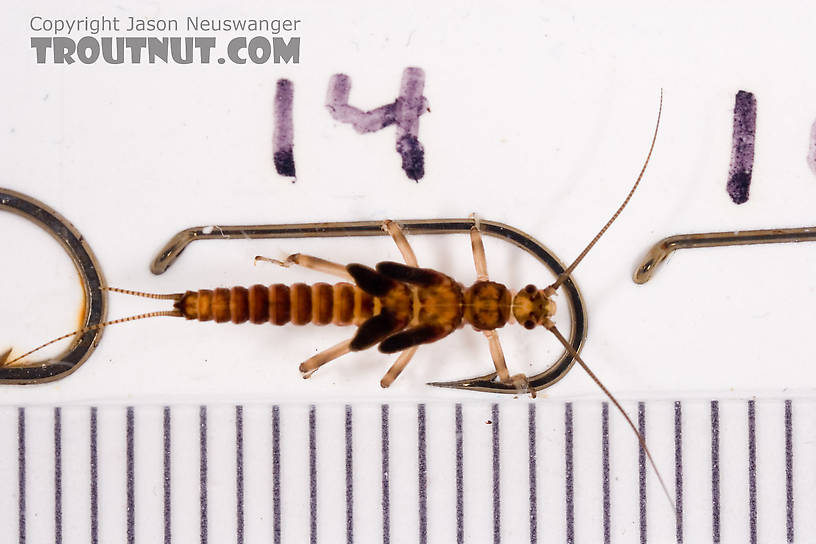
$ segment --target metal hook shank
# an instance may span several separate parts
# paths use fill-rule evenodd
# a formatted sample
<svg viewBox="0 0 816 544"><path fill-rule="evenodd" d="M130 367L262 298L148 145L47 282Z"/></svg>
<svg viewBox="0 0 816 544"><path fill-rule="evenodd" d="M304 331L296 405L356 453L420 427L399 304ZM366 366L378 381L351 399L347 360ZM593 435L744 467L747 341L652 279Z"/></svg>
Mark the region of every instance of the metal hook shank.
<svg viewBox="0 0 816 544"><path fill-rule="evenodd" d="M308 238L387 235L382 229L382 221L266 225L192 227L178 232L160 251L151 264L151 271L155 274L160 274L167 270L190 243L197 240L216 239L249 239ZM529 235L507 225L480 219L480 230L484 234L505 240L530 253L543 264L557 277L565 270L563 263L546 247ZM419 235L469 233L473 223L473 219L434 219L430 220L403 220L397 221L408 234ZM580 350L586 336L586 311L580 292L570 276L563 285L572 320L569 340L576 353ZM449 382L432 382L433 386L499 393L518 394L516 386L495 382L496 372L486 375ZM560 358L547 369L529 379L529 387L537 391L547 388L561 379L572 367L575 359L565 350Z"/></svg>
<svg viewBox="0 0 816 544"><path fill-rule="evenodd" d="M102 288L104 281L101 270L93 253L84 238L71 223L53 209L27 195L0 187L0 208L24 217L42 228L57 240L64 248L73 262L78 272L84 292L84 307L83 328L91 327L104 321L107 307L107 294ZM47 382L63 378L78 368L91 354L101 338L102 329L98 328L76 337L68 348L61 354L48 360L22 365L0 365L0 384L26 384Z"/></svg>
<svg viewBox="0 0 816 544"><path fill-rule="evenodd" d="M636 269L633 277L634 283L643 284L650 280L661 263L666 260L671 253L679 249L728 246L816 241L816 227L801 227L803 228L773 229L675 235L662 239L651 248L647 255Z"/></svg>

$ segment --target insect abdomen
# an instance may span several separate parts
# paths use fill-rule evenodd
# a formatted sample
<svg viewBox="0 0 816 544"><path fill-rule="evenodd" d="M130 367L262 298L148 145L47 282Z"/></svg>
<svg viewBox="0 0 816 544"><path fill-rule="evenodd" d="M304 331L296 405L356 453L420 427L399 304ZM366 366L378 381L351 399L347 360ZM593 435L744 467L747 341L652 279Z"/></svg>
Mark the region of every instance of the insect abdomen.
<svg viewBox="0 0 816 544"><path fill-rule="evenodd" d="M340 283L333 285L325 283L306 284L299 283L291 285L275 284L267 286L254 285L249 288L237 287L210 290L188 291L176 305L185 318L206 321L242 323L249 321L256 324L268 322L277 325L283 325L290 322L297 326L312 323L318 325L343 325L358 324L374 315L375 298L350 283Z"/></svg>

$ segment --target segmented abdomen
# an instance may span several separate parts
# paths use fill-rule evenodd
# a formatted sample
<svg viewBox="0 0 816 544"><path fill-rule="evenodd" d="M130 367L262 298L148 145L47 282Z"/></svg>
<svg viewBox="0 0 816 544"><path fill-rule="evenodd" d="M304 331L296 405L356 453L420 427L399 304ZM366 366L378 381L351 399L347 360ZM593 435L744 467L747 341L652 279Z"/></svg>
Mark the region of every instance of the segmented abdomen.
<svg viewBox="0 0 816 544"><path fill-rule="evenodd" d="M277 283L269 286L254 285L249 288L238 287L209 290L188 291L176 305L185 318L206 321L242 323L248 321L258 324L269 322L278 326L290 322L296 325L311 323L318 325L357 325L374 315L377 299L348 282L332 285L325 283L316 283L312 285L299 283L289 286Z"/></svg>

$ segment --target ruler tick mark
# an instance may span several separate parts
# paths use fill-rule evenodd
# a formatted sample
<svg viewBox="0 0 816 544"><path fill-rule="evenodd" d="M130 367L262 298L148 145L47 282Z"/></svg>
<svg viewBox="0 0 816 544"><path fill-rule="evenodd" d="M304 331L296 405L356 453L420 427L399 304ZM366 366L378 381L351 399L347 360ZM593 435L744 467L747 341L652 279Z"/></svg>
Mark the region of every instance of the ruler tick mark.
<svg viewBox="0 0 816 544"><path fill-rule="evenodd" d="M602 500L603 520L603 532L605 544L610 544L611 540L611 520L610 479L610 461L609 438L609 407L607 402L603 402L601 414L602 452L602 490L603 496Z"/></svg>
<svg viewBox="0 0 816 544"><path fill-rule="evenodd" d="M97 432L97 407L93 406L90 411L90 490L91 544L98 544L98 528L99 524L98 509L98 455Z"/></svg>
<svg viewBox="0 0 816 544"><path fill-rule="evenodd" d="M792 401L789 399L785 401L784 419L785 433L785 455L786 477L786 518L787 540L789 544L794 542L794 506L793 483L793 431L792 408Z"/></svg>
<svg viewBox="0 0 816 544"><path fill-rule="evenodd" d="M568 544L572 544L575 542L574 535L574 505L573 482L573 410L572 403L568 402L565 405L565 410L564 414L565 420L565 470L566 524L566 540Z"/></svg>
<svg viewBox="0 0 816 544"><path fill-rule="evenodd" d="M310 544L317 544L317 483L316 460L316 409L315 405L311 405L309 409L309 458L310 480Z"/></svg>
<svg viewBox="0 0 816 544"><path fill-rule="evenodd" d="M719 408L718 401L712 400L710 406L711 434L711 460L712 482L712 529L713 533L712 538L714 544L719 544L720 540L720 486L719 463Z"/></svg>
<svg viewBox="0 0 816 544"><path fill-rule="evenodd" d="M272 460L273 482L273 539L274 544L281 544L281 498L280 494L281 490L280 469L280 421L279 406L276 405L272 407Z"/></svg>
<svg viewBox="0 0 816 544"><path fill-rule="evenodd" d="M491 408L492 426L492 450L493 454L492 458L493 480L493 538L494 544L499 544L501 540L501 519L500 496L500 424L499 420L500 414L498 404L494 403Z"/></svg>
<svg viewBox="0 0 816 544"><path fill-rule="evenodd" d="M238 404L235 408L235 427L236 461L236 540L237 544L243 544L244 540L244 477L243 454L243 406Z"/></svg>
<svg viewBox="0 0 816 544"><path fill-rule="evenodd" d="M163 498L164 502L163 507L164 529L164 544L171 544L171 445L171 411L169 406L165 406L163 410L163 490L164 494Z"/></svg>
<svg viewBox="0 0 816 544"><path fill-rule="evenodd" d="M347 544L352 544L354 540L353 535L353 462L352 419L352 409L351 405L345 405L345 460L346 482L346 538Z"/></svg>
<svg viewBox="0 0 816 544"><path fill-rule="evenodd" d="M455 433L456 477L456 508L457 544L464 544L464 506L463 497L464 493L463 470L463 429L462 406L460 402L455 405Z"/></svg>
<svg viewBox="0 0 816 544"><path fill-rule="evenodd" d="M199 473L200 517L200 540L201 544L207 544L208 538L208 486L207 482L208 476L207 437L207 408L203 404L199 409L199 439L200 461Z"/></svg>
<svg viewBox="0 0 816 544"><path fill-rule="evenodd" d="M418 444L418 493L419 527L419 540L420 544L426 544L427 540L427 481L426 464L427 460L426 435L426 413L424 404L419 404L417 410Z"/></svg>
<svg viewBox="0 0 816 544"><path fill-rule="evenodd" d="M530 528L530 540L531 544L537 544L537 464L536 441L536 411L535 404L531 403L528 406L528 442L529 464L528 468L529 474L529 506Z"/></svg>
<svg viewBox="0 0 816 544"><path fill-rule="evenodd" d="M62 544L62 456L61 437L62 433L61 428L61 407L55 407L53 416L54 418L54 486L55 490L54 499L55 542L55 544Z"/></svg>
<svg viewBox="0 0 816 544"><path fill-rule="evenodd" d="M757 511L756 466L756 431L755 404L755 400L749 400L747 406L748 432L748 459L749 481L749 520L750 540L752 544L756 544L757 540Z"/></svg>
<svg viewBox="0 0 816 544"><path fill-rule="evenodd" d="M25 427L25 408L19 406L18 411L18 530L19 544L25 544L26 540L26 460Z"/></svg>
<svg viewBox="0 0 816 544"><path fill-rule="evenodd" d="M135 485L134 472L135 468L134 453L134 410L132 406L126 408L126 485L127 519L126 524L127 534L127 540L128 544L134 544L135 540Z"/></svg>
<svg viewBox="0 0 816 544"><path fill-rule="evenodd" d="M647 543L647 505L646 482L646 459L645 450L639 444L638 451L639 512L640 540L641 544ZM638 430L644 441L646 440L646 417L645 404L642 402L638 402Z"/></svg>
<svg viewBox="0 0 816 544"><path fill-rule="evenodd" d="M383 544L390 544L390 496L389 473L389 405L383 404L381 407L381 444L382 466L382 498L381 502L382 506L383 524Z"/></svg>
<svg viewBox="0 0 816 544"><path fill-rule="evenodd" d="M675 401L674 406L675 451L675 496L676 510L675 514L676 518L676 540L677 544L683 544L683 475L682 452L682 406L680 401Z"/></svg>

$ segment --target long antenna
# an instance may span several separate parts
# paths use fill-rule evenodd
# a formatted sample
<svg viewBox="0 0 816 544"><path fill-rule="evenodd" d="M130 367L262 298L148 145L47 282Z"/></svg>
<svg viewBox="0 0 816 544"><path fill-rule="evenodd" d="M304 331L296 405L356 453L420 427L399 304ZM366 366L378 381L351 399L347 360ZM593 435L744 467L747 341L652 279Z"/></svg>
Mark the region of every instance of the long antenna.
<svg viewBox="0 0 816 544"><path fill-rule="evenodd" d="M590 377L600 388L612 402L623 416L637 437L641 447L642 447L657 477L666 497L675 513L677 512L676 506L649 450L643 437L629 416L618 401L586 364L573 347L563 336L552 321L546 320L544 325L548 330L554 334L559 341L564 347L581 366Z"/></svg>
<svg viewBox="0 0 816 544"><path fill-rule="evenodd" d="M618 217L630 201L644 174L652 154L655 144L661 119L663 99L663 91L661 88L659 108L656 124L652 140L646 159L638 176L635 182L627 196L621 205L605 225L572 263L546 290L553 292L558 289L587 254L598 241L611 225Z"/></svg>

